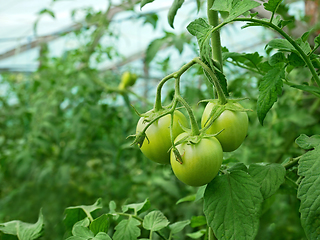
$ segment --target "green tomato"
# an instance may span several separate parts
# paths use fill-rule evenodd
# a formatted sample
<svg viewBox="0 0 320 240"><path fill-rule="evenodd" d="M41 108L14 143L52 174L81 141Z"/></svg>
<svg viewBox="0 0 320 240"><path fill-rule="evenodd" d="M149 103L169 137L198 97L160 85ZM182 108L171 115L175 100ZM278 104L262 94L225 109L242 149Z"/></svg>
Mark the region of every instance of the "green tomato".
<svg viewBox="0 0 320 240"><path fill-rule="evenodd" d="M137 75L128 71L126 71L122 74L121 78L121 82L119 86L121 85L121 87L126 88L130 86L133 86L135 83L137 79Z"/></svg>
<svg viewBox="0 0 320 240"><path fill-rule="evenodd" d="M170 133L171 115L169 114L162 117L153 123L146 131L146 137L143 142L140 148L143 154L149 159L155 162L163 164L170 164L170 153L169 149L172 147ZM183 130L180 125L187 126L187 120L185 116L181 112L176 110L174 113L173 126L173 139L178 135L183 132ZM137 133L142 131L148 123L144 122L144 118L140 118L137 125L136 130Z"/></svg>
<svg viewBox="0 0 320 240"><path fill-rule="evenodd" d="M246 112L242 112L236 111L225 110L213 123L207 131L206 134L213 134L217 133L222 130L222 132L215 137L220 141L220 142L224 152L230 152L236 150L243 142L247 134L248 128L248 117ZM202 117L201 121L201 125L203 128L210 115L212 109L216 103L209 102L205 108ZM236 104L241 107L237 102Z"/></svg>
<svg viewBox="0 0 320 240"><path fill-rule="evenodd" d="M184 183L191 186L201 186L206 184L213 180L213 179L217 174L219 170L222 163L223 157L223 151L221 146L218 140L214 137L206 137L201 139L198 143L192 144L185 142L176 146L182 158L182 164L177 160L173 150L171 150L170 162L174 173L177 178ZM176 138L175 142L176 142L185 137L188 133L182 133Z"/></svg>

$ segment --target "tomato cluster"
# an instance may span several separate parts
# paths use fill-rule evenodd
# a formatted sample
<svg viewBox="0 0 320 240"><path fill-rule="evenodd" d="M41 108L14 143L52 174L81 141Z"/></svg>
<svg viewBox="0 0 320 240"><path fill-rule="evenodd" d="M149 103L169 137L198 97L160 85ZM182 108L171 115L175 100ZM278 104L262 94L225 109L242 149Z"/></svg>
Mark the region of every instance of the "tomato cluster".
<svg viewBox="0 0 320 240"><path fill-rule="evenodd" d="M174 112L171 134L170 132L171 120L171 113L161 117L155 121L146 129L145 133L146 137L140 145L140 148L144 155L151 160L163 164L171 164L173 172L179 180L190 186L199 186L207 184L217 175L222 163L223 157L223 152L228 152L236 150L242 143L246 137L248 126L248 117L246 112L241 110L241 105L237 103L233 104L239 107L240 111L224 110L211 124L210 120L212 107L219 103L209 102L206 107L203 113L201 123L203 128L210 121L210 126L198 136L193 136L188 132L183 131L187 124L186 117L180 112L176 110ZM136 134L140 134L148 123L145 117L141 117L137 125ZM174 146L172 146L172 137L174 140Z"/></svg>

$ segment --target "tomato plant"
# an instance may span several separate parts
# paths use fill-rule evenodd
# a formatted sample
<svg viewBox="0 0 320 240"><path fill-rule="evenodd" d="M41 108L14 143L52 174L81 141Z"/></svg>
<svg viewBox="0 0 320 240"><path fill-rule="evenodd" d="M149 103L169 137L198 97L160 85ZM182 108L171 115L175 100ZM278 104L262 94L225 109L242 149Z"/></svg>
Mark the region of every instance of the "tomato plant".
<svg viewBox="0 0 320 240"><path fill-rule="evenodd" d="M181 155L182 164L178 161L173 149L171 150L170 161L173 171L177 178L184 183L191 186L201 186L206 184L210 182L217 174L219 170L222 163L223 155L222 148L218 140L214 137L210 136L211 137L200 137L197 142L184 142L176 146L176 148ZM182 133L174 140L177 142L182 139L188 135L187 133Z"/></svg>
<svg viewBox="0 0 320 240"><path fill-rule="evenodd" d="M170 129L171 119L171 115L169 114L162 117L155 121L152 125L147 128L146 132L146 137L140 146L142 153L149 159L155 162L163 164L170 164L169 150L171 146ZM172 133L174 138L178 135L184 131L179 124L186 126L187 122L186 117L179 111L175 111L174 113ZM145 117L141 117L138 122L136 129L137 133L141 132L146 127L147 123Z"/></svg>
<svg viewBox="0 0 320 240"><path fill-rule="evenodd" d="M211 126L207 130L207 134L215 134L221 131L216 137L220 142L224 152L230 152L236 150L241 145L245 138L247 134L248 126L248 117L246 112L228 110L224 110L218 118L214 120ZM214 106L218 104L217 102L209 102L206 106L203 113L201 121L201 126L204 127L209 121L211 111L214 107ZM242 106L238 103L235 103L240 107Z"/></svg>

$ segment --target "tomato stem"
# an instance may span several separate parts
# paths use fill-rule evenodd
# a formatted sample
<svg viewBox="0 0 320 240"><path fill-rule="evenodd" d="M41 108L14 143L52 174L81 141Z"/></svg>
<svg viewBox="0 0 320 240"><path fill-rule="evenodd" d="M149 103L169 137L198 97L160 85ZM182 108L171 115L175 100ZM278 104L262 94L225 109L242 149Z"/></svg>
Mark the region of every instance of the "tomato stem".
<svg viewBox="0 0 320 240"><path fill-rule="evenodd" d="M181 95L176 94L175 97L186 109L189 116L191 127L191 135L193 136L201 134L198 126L197 121L195 117L192 109L189 105L185 100L185 99L180 96Z"/></svg>
<svg viewBox="0 0 320 240"><path fill-rule="evenodd" d="M163 86L166 82L172 78L178 78L193 65L196 63L193 58L191 61L184 65L177 71L168 75L161 80L157 87L156 98L154 108L155 113L163 108L161 102L161 91Z"/></svg>
<svg viewBox="0 0 320 240"><path fill-rule="evenodd" d="M222 56L221 43L219 30L211 33L212 56L212 59L215 60L221 72L223 72L223 65ZM219 19L218 12L213 10L210 10L214 2L214 0L208 0L207 3L207 11L208 21L210 25L214 27L218 25L219 25Z"/></svg>
<svg viewBox="0 0 320 240"><path fill-rule="evenodd" d="M219 102L222 106L223 105L227 103L227 99L223 91L218 79L217 78L213 71L203 62L202 62L200 58L196 58L193 60L197 63L210 75L211 79L208 80L215 86L215 87L218 97ZM212 79L212 83L211 81Z"/></svg>

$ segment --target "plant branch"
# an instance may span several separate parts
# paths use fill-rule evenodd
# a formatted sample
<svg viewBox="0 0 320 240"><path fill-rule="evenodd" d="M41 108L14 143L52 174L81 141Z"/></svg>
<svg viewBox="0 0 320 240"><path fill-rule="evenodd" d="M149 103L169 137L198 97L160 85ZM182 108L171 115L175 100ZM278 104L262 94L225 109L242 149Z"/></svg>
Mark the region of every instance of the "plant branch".
<svg viewBox="0 0 320 240"><path fill-rule="evenodd" d="M221 43L219 30L211 33L211 38L212 54L212 58L217 64L221 72L223 72L223 65L222 56ZM214 27L218 25L219 25L219 19L218 12L213 10L210 10L214 2L214 0L208 0L207 3L207 11L208 21L210 25Z"/></svg>

